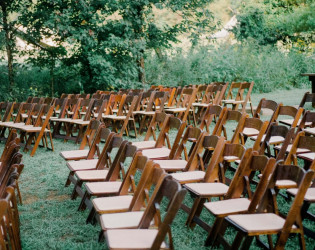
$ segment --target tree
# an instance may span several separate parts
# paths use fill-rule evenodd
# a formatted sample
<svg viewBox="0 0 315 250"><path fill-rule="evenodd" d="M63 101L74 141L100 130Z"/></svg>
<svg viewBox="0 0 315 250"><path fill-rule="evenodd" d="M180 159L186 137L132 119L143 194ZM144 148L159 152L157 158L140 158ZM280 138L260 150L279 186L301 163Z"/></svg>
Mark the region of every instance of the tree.
<svg viewBox="0 0 315 250"><path fill-rule="evenodd" d="M150 0L112 0L108 1L100 0L53 0L24 1L19 19L20 24L27 30L27 34L37 41L46 40L51 40L57 48L54 58L58 58L60 64L70 67L79 68L82 81L83 89L90 92L100 88L114 88L125 87L129 85L136 86L140 83L145 83L145 51L154 50L161 56L163 48L171 47L172 42L177 42L178 34L190 33L191 40L196 43L201 33L214 29L213 17L205 7L210 0L170 0L166 1ZM163 10L179 17L177 23L160 25L156 17L156 10ZM33 60L40 60L44 57L49 57L35 51L30 55Z"/></svg>

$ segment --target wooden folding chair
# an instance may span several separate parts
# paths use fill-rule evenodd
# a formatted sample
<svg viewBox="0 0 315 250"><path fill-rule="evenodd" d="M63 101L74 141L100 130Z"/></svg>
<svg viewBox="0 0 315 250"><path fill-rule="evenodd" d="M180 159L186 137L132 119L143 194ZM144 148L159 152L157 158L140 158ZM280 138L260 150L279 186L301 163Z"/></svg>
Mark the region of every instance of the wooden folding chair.
<svg viewBox="0 0 315 250"><path fill-rule="evenodd" d="M188 158L193 149L194 145L197 141L199 137L201 134L201 130L190 125L187 128L182 138L182 131L178 131L175 140L171 149L162 146L164 146L165 139L163 139L159 140L160 145L157 145L157 148L151 149L147 149L142 151L143 155L149 157L147 158L156 160L161 159L173 159L176 153L180 154L184 153L184 157L186 161ZM187 145L186 145L188 141L192 142L192 144L189 154L187 150ZM167 135L163 134L162 134L163 137Z"/></svg>
<svg viewBox="0 0 315 250"><path fill-rule="evenodd" d="M277 111L279 108L279 104L276 102L272 100L267 100L269 99L262 98L259 103L253 115L254 118L258 118L263 120L263 117L267 115L271 117L269 119L273 116L275 112L279 112ZM282 103L281 104L282 106Z"/></svg>
<svg viewBox="0 0 315 250"><path fill-rule="evenodd" d="M219 125L218 122L222 120L223 116L227 110L227 108L223 108L222 110L222 107L218 105L215 105L209 104L201 119L200 128L202 131L205 128L208 133L210 133L210 132L209 128L212 123L213 122ZM215 130L212 131L215 133Z"/></svg>
<svg viewBox="0 0 315 250"><path fill-rule="evenodd" d="M243 171L250 171L247 173L243 173L239 176L233 180L226 195L225 196L225 200L204 203L204 207L211 213L216 217L212 227L207 237L205 245L210 246L214 244L218 236L220 241L223 233L224 235L225 227L221 230L224 218L230 215L237 214L247 213L255 210L261 201L268 187L271 180L272 175L276 167L276 160L273 158L268 159L266 156L262 156L252 155L251 159L252 163L248 163L251 167L251 169L246 169ZM254 192L250 188L247 178L252 175L255 170L259 170L263 173L261 178ZM247 189L248 197L242 197L241 194L244 193L244 188ZM247 187L244 187L243 181L247 183Z"/></svg>
<svg viewBox="0 0 315 250"><path fill-rule="evenodd" d="M293 163L294 165L298 165L297 161L297 157L304 160L304 169L308 169L315 158L315 137L311 136L306 136L304 131L298 133L294 140L291 148L285 161L285 164L289 164Z"/></svg>
<svg viewBox="0 0 315 250"><path fill-rule="evenodd" d="M247 117L244 122L238 124L237 128L236 128L231 140L232 143L239 143L245 146L248 137L252 135L257 135L257 138L253 146L252 145L253 149L254 150L258 151L260 148L261 142L269 124L268 121L263 122L263 121L258 118L251 118Z"/></svg>
<svg viewBox="0 0 315 250"><path fill-rule="evenodd" d="M228 136L226 127L229 126L229 131L234 128L240 128L242 127L242 123L244 123L246 118L249 116L245 113L241 113L240 111L233 110L229 110L229 109L223 114L222 119L219 119L212 133L212 134L220 136L223 134L226 139L228 139ZM239 132L237 131L233 132L235 133Z"/></svg>
<svg viewBox="0 0 315 250"><path fill-rule="evenodd" d="M165 112L168 113L173 114L173 115L178 117L179 118L184 122L188 119L189 113L191 109L192 105L193 101L194 102L197 90L198 89L192 88L184 88L181 93L179 100L176 105L176 107L172 108L169 107L165 108Z"/></svg>
<svg viewBox="0 0 315 250"><path fill-rule="evenodd" d="M310 170L306 172L301 169L303 173L298 190L297 194L286 217L281 216L278 212L277 206L275 198L271 201L269 200L268 204L272 203L274 208L273 211L268 208L267 213L263 213L266 208L266 202L261 202L256 211L256 214L254 211L249 214L231 215L226 218L226 221L238 231L233 243L230 247L232 249L238 249L245 237L245 239L242 245L243 248L249 248L254 237L261 235L267 235L269 245L272 249L274 247L277 249L284 249L289 236L291 233L299 234L300 238L300 248L305 250L305 242L302 221L300 212L304 197L308 188L309 187L314 176L314 171ZM274 234L278 236L275 246L273 246L273 242L270 236ZM279 171L277 166L275 177L277 176ZM274 197L277 193L272 192ZM290 170L285 168L284 168L281 170ZM288 172L284 174L287 176Z"/></svg>
<svg viewBox="0 0 315 250"><path fill-rule="evenodd" d="M162 112L164 109L164 104L166 100L167 94L168 93L164 92L158 91L160 92L152 92L151 95L149 103L147 105L145 110L141 110L133 112L133 114L138 116L139 117L139 121L141 120L139 128L139 134L141 134L142 130L147 124L147 120L148 118L151 120L155 113L156 112Z"/></svg>
<svg viewBox="0 0 315 250"><path fill-rule="evenodd" d="M109 129L101 125L97 132L89 151L87 155L84 154L79 151L77 154L77 160L68 161L66 164L70 171L70 173L66 182L65 186L68 186L70 183L70 179L76 169L80 169L84 166L88 165L87 169L91 169L96 168L98 161L97 157L95 156L101 157L101 153L107 145L109 140L116 134L112 132L111 133ZM101 140L105 140L105 144L103 150L101 149L99 144ZM83 155L84 156L86 157L82 159Z"/></svg>
<svg viewBox="0 0 315 250"><path fill-rule="evenodd" d="M192 228L196 225L194 224L197 223L204 228L208 228L199 217L202 211L203 205L206 200L215 197L222 197L228 192L229 188L225 183L225 172L230 162L241 158L241 163L237 170L238 171L242 170L246 164L252 150L253 149L248 150L244 153L245 149L242 145L236 144L226 144L224 140L220 139L217 144L213 152L212 156L208 165L206 173L203 180L197 183L188 183L183 186L192 194L194 198L194 202L191 209L186 210L189 214L187 219L186 224Z"/></svg>
<svg viewBox="0 0 315 250"><path fill-rule="evenodd" d="M186 124L182 122L179 118L173 117L164 113L156 113L152 120L147 133L143 141L137 142L132 142L133 145L137 146L138 150L143 150L157 148L167 148L162 150L166 151L170 152L174 145L170 139L170 133L175 134L176 132L176 136L173 143L178 143L178 138L180 138L185 130ZM157 138L155 131L158 129L156 128L158 124L163 124L160 127L160 132ZM154 140L149 140L152 135Z"/></svg>
<svg viewBox="0 0 315 250"><path fill-rule="evenodd" d="M254 82L248 83L250 82L242 82L244 83L240 83L235 99L231 99L223 100L221 101L225 104L223 105L228 105L228 104L232 105L232 109L234 110L238 110L240 104L242 106L242 110L241 108L242 113L246 112L246 107L249 102L250 106L250 109L253 116L254 114L253 108L250 96L251 93L254 85ZM233 83L232 82L231 87L227 98L229 98L229 94L231 98L232 96L232 87ZM235 86L238 86L238 84L234 82ZM247 92L247 93L244 92L248 91ZM245 97L244 95L245 93Z"/></svg>
<svg viewBox="0 0 315 250"><path fill-rule="evenodd" d="M35 153L39 144L42 139L45 139L44 147L46 144L46 148L48 148L47 134L49 134L50 141L51 145L51 150L54 151L54 149L51 131L50 132L49 120L54 110L54 106L44 105L42 109L43 113L42 112L43 115L39 114L34 125L28 125L21 127L18 128L25 137L28 135L28 138L25 144L24 151L30 148L31 144L34 139L34 145L31 152L30 156L34 156ZM41 118L45 113L45 119Z"/></svg>
<svg viewBox="0 0 315 250"><path fill-rule="evenodd" d="M129 130L128 126L131 121L132 124L134 129L135 135L137 138L137 134L135 122L133 115L134 109L136 108L137 100L138 102L138 97L129 95L130 96L123 96L122 100L120 104L119 109L116 115L106 115L104 116L105 124L107 123L105 122L110 122L112 126L114 131L118 133L118 131L121 137L125 131L128 137L129 135ZM120 133L119 130L119 124L122 124L120 129Z"/></svg>
<svg viewBox="0 0 315 250"><path fill-rule="evenodd" d="M144 172L144 168L148 161L148 157L142 156L141 152L136 152L132 161L122 181L112 181L112 180L100 182L89 182L85 184L86 191L79 206L79 210L84 210L87 206L90 210L92 208L91 197L97 197L116 196L120 194L124 195L128 193L134 193L136 189L135 176L137 174L142 175Z"/></svg>
<svg viewBox="0 0 315 250"><path fill-rule="evenodd" d="M126 229L108 230L105 232L105 236L109 249L130 249L131 246L138 249L157 249L164 248L173 249L173 244L171 230L171 224L174 219L177 212L178 211L187 191L181 188L179 184L172 180L165 178L163 183L160 188L156 191L156 195L154 194L154 199L151 200L140 222L138 229ZM164 197L168 198L167 211L163 219L161 217L160 204ZM152 220L156 215L160 220L158 229L148 229ZM168 236L169 241L169 245L165 243L165 237ZM123 241L119 239L124 239Z"/></svg>
<svg viewBox="0 0 315 250"><path fill-rule="evenodd" d="M92 202L94 207L91 211L87 222L97 219L99 219L102 229L100 236L102 240L103 232L109 229L133 228L137 228L140 222L147 204L150 202L151 194L160 187L167 175L163 170L158 167L158 165L148 161L147 165L144 169L147 173L142 174L136 189L134 195L122 195L110 197L95 198ZM154 191L150 192L150 189ZM157 220L155 224L158 224Z"/></svg>
<svg viewBox="0 0 315 250"><path fill-rule="evenodd" d="M121 155L124 150L123 146L121 147L122 144L127 144L127 141L123 141L121 137L114 135L108 138L107 142L95 167L87 161L81 161L80 164L75 167L69 168L70 172L69 177L74 174L75 178L69 178L74 184L73 192L72 193L71 198L74 199L79 195L81 198L84 194L82 188L83 182L98 182L106 180L106 178L110 168L112 167L114 157L110 156L116 148L118 151L116 155L117 157L121 158Z"/></svg>

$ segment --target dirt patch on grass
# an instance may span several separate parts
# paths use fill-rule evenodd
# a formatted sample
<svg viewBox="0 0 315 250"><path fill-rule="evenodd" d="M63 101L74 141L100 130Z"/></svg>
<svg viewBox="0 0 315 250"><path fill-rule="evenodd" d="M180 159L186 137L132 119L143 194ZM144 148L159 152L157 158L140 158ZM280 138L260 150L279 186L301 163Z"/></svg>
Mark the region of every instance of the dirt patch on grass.
<svg viewBox="0 0 315 250"><path fill-rule="evenodd" d="M65 194L60 195L57 191L51 191L47 197L46 200L53 201L53 200L60 201L69 200L69 195Z"/></svg>

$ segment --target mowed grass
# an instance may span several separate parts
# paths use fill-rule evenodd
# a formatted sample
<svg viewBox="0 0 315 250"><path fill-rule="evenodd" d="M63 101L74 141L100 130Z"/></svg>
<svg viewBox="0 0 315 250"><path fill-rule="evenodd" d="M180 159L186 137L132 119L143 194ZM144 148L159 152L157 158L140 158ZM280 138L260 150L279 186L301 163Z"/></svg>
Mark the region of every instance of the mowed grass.
<svg viewBox="0 0 315 250"><path fill-rule="evenodd" d="M64 187L65 181L69 172L64 160L59 156L59 152L65 150L77 149L79 147L72 142L63 143L65 142L55 139L54 142L55 148L55 152L49 151L42 148L38 149L34 157L30 157L28 153L24 153L23 162L25 166L24 170L20 178L20 186L22 194L23 202L19 207L21 226L21 233L23 249L107 249L106 243L98 243L99 225L94 226L85 223L88 212L78 212L77 210L80 200L70 200L70 196L73 186L68 187ZM180 210L172 226L172 231L174 243L176 249L207 249L203 246L207 235L198 225L192 230L188 229L185 225L187 214ZM255 106L260 98L264 97L288 104L295 105L299 104L301 98L306 89L282 91L265 94L252 94ZM298 237L294 236L289 238L287 245L287 249L298 249ZM279 206L282 212L287 212L291 204L283 200L279 200ZM211 225L214 219L205 209L202 214L202 218ZM307 237L306 240L307 249L314 249L315 245L315 241ZM235 232L231 228L226 233L228 240L233 240ZM304 224L315 230L315 222L304 221ZM185 199L185 204L190 204L193 202L189 194ZM254 242L251 249L260 249ZM0 151L3 151L3 144L0 144ZM137 138L137 141L141 141L144 136ZM310 209L315 213L314 204ZM131 141L135 139L127 138Z"/></svg>

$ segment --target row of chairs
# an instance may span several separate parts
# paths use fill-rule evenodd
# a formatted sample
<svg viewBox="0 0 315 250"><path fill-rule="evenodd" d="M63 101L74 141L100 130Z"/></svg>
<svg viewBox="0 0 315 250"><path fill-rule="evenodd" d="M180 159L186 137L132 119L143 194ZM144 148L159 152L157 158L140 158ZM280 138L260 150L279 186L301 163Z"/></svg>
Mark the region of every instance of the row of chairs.
<svg viewBox="0 0 315 250"><path fill-rule="evenodd" d="M0 249L22 249L21 245L20 232L20 225L18 208L17 203L16 192L19 199L20 203L22 203L18 182L18 179L24 167L22 163L22 154L18 152L20 148L19 144L19 140L16 133L12 132L7 142L6 143L0 159L0 229Z"/></svg>
<svg viewBox="0 0 315 250"><path fill-rule="evenodd" d="M222 116L219 115L213 131L218 131L211 135L191 125L186 128L187 124L178 118L162 112L155 113L149 127L145 141L132 143L125 142L128 150L123 153L123 139L100 125L95 135L94 142L106 140L102 153L97 153L96 143L92 143L88 152L81 150L77 151L78 158L74 158L74 152L62 152L61 155L67 160L78 160L66 162L70 172L66 183L67 187L72 181L75 185L72 195L73 200L78 196L83 197L79 209L91 208L88 221L92 222L108 213L131 209L130 203L133 198L124 196L131 190L136 194L134 182L134 168L129 167L126 174L123 164L128 156L134 158L135 151L152 160L162 169L170 174L172 178L182 185L194 195L198 197L192 208L190 209L182 205L183 209L190 213L186 224L192 226L197 222L209 231L209 226L200 220L199 215L203 207L205 200L212 197L239 198L245 190L249 199L240 198L246 202L241 204L242 208L251 213L265 211L256 209L263 196L269 197L266 190L285 188L294 188L302 194L296 198L301 202L301 197L305 195L308 186L306 182L312 180L313 171L307 172L295 165L289 166L296 157L297 151L300 146L314 154L314 138L306 135L302 132L295 134L294 128L289 129L285 126L272 123L267 132L268 122L260 122L260 128L256 127L258 132L254 146L247 150L240 144L246 140L240 138L244 130L251 127L260 118L250 118L242 112L232 138L232 143L221 136L225 124L223 117L236 116L237 112L221 107ZM270 144L270 140L279 131L285 131L284 142L275 159L264 156L266 149ZM107 232L107 225L124 224L119 218L124 215L120 214L106 217L110 222L101 220L102 229ZM250 184L253 179L253 171L258 171L262 173L256 191L250 190ZM231 181L225 177L225 171L230 168L232 162L238 163L239 166ZM207 244L217 241L221 229L215 224L213 228L215 235L213 242L213 233L208 236ZM170 142L170 130L176 128L176 134L174 142ZM307 119L304 117L310 117L311 112L306 112L300 124L300 130ZM110 156L114 147L119 148L115 158L111 160ZM271 176L276 176L281 181L273 185ZM123 199L124 209L119 207L120 203L115 203L116 199ZM288 173L301 172L288 177L286 168L293 168ZM287 154L288 145L293 139L293 145ZM113 204L119 206L118 210L110 210ZM117 195L121 198L108 197L101 198L101 196ZM299 233L303 232L300 222L299 229L294 231ZM257 204L251 206L255 210L247 210L249 204ZM311 160L309 166L312 170L315 163ZM160 134L156 136L157 126L160 126ZM233 189L237 196L229 196ZM296 206L292 206L291 210L296 212ZM83 191L83 183L85 183L86 192ZM284 173L280 179L278 172ZM188 151L187 143L192 144ZM117 181L120 177L124 177L121 182ZM295 178L293 184L289 178ZM105 233L105 237L113 237ZM139 225L136 220L134 227ZM213 191L208 188L213 185ZM266 137L262 136L267 130ZM310 119L314 126L314 119ZM285 165L281 164L285 158ZM267 206L272 205L269 200ZM267 233L263 229L260 233ZM252 200L251 197L260 197ZM238 202L236 199L229 202ZM91 197L97 197L91 201ZM300 181L306 179L305 183ZM277 234L282 230L278 229ZM152 135L153 140L149 140ZM225 185L230 182L230 186ZM287 228L291 228L290 223ZM247 244L251 241L246 240ZM281 244L285 243L282 239ZM124 235L122 231L120 235Z"/></svg>

